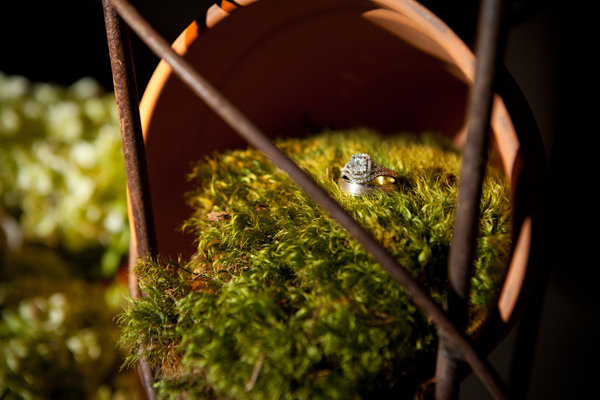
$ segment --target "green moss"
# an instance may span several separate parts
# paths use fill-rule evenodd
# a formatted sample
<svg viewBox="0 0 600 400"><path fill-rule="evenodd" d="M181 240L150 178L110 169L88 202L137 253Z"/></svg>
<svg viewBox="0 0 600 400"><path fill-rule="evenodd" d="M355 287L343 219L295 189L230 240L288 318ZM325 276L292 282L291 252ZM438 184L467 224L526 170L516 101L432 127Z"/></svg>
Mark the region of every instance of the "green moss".
<svg viewBox="0 0 600 400"><path fill-rule="evenodd" d="M197 164L190 176L198 188L188 196L194 211L183 227L197 235L198 252L188 263L159 260L140 261L137 270L146 298L131 302L122 315L123 342L133 348L128 362L135 362L143 345L143 355L160 371L159 392L163 397L262 399L349 399L377 395L410 398L418 384L431 375L436 340L434 327L375 261L284 174L259 152L251 149L219 153ZM433 135L381 137L366 130L339 133L329 132L311 138L282 140L277 144L303 167L403 265L442 303L445 297L447 256L452 234L460 156L447 142ZM490 169L484 188L471 309L478 316L494 296L505 267L510 246L510 206L508 189L499 173ZM395 169L399 175L399 191L354 198L341 192L335 182L340 168L357 152L367 152L380 164Z"/></svg>

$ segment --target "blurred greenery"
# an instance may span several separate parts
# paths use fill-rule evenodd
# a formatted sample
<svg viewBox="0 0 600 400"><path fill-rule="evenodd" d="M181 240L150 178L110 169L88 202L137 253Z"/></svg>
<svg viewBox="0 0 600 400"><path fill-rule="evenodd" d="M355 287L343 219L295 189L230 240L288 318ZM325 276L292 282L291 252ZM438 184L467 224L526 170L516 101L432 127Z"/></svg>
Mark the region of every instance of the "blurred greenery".
<svg viewBox="0 0 600 400"><path fill-rule="evenodd" d="M34 83L23 77L5 75L0 73L0 397L4 399L129 399L141 397L135 375L119 371L125 354L116 346L119 334L114 318L122 307L127 290L126 280L119 270L127 253L129 239L124 170L114 95L103 91L93 79L85 78L68 87L45 83Z"/></svg>
<svg viewBox="0 0 600 400"><path fill-rule="evenodd" d="M103 92L94 80L87 78L82 79L67 88L47 83L33 83L20 76L7 76L0 74L0 213L15 220L25 241L40 243L61 251L68 259L78 262L86 269L78 272L93 278L111 276L116 271L128 249L128 232L124 168L114 95Z"/></svg>

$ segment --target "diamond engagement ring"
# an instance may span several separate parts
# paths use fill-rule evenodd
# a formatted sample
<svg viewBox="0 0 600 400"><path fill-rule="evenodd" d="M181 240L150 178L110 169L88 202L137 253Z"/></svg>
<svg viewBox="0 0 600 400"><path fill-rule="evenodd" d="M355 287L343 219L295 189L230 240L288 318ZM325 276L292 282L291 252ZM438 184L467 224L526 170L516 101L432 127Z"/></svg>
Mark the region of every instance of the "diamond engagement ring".
<svg viewBox="0 0 600 400"><path fill-rule="evenodd" d="M371 159L371 156L365 153L357 153L352 156L350 161L341 169L341 175L338 181L339 187L345 192L355 195L360 195L370 193L375 190L382 190L387 192L397 189L396 185L398 176L396 172L388 168L380 166Z"/></svg>

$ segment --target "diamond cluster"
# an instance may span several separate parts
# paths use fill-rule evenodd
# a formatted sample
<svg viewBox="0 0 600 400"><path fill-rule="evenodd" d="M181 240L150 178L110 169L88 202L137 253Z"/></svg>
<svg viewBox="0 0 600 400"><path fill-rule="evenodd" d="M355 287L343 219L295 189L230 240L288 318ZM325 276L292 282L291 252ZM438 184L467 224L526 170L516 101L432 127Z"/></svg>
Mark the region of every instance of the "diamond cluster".
<svg viewBox="0 0 600 400"><path fill-rule="evenodd" d="M342 175L348 179L355 182L361 181L365 182L370 172L371 168L371 157L367 154L363 153L353 154L350 161L343 167L342 171Z"/></svg>

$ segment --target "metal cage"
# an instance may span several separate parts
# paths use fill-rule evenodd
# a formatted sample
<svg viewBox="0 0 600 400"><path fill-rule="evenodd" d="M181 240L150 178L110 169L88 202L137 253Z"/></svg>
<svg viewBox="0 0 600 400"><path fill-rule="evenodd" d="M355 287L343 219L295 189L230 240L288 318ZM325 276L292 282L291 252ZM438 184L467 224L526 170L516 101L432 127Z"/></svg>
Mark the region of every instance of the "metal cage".
<svg viewBox="0 0 600 400"><path fill-rule="evenodd" d="M153 254L156 247L150 200L138 99L129 32L130 27L157 56L165 60L184 84L250 144L266 154L343 227L375 258L394 280L403 286L414 302L428 315L438 328L439 343L435 382L435 398L439 400L457 398L459 383L466 370L472 369L495 400L508 398L508 388L484 355L480 354L464 333L474 244L478 221L479 198L487 160L488 130L499 60L504 40L502 28L503 4L501 0L481 0L475 53L477 57L475 80L470 92L467 111L467 141L464 149L455 225L448 266L450 286L448 306L444 308L437 304L397 261L388 254L373 238L306 174L268 139L266 135L210 84L182 57L178 55L127 0L103 0L106 28L121 130L134 239L134 254L142 257ZM140 369L147 396L151 399L157 397L152 387L153 372L142 358ZM130 291L133 297L141 295L134 276L130 280ZM135 259L130 259L131 266Z"/></svg>

